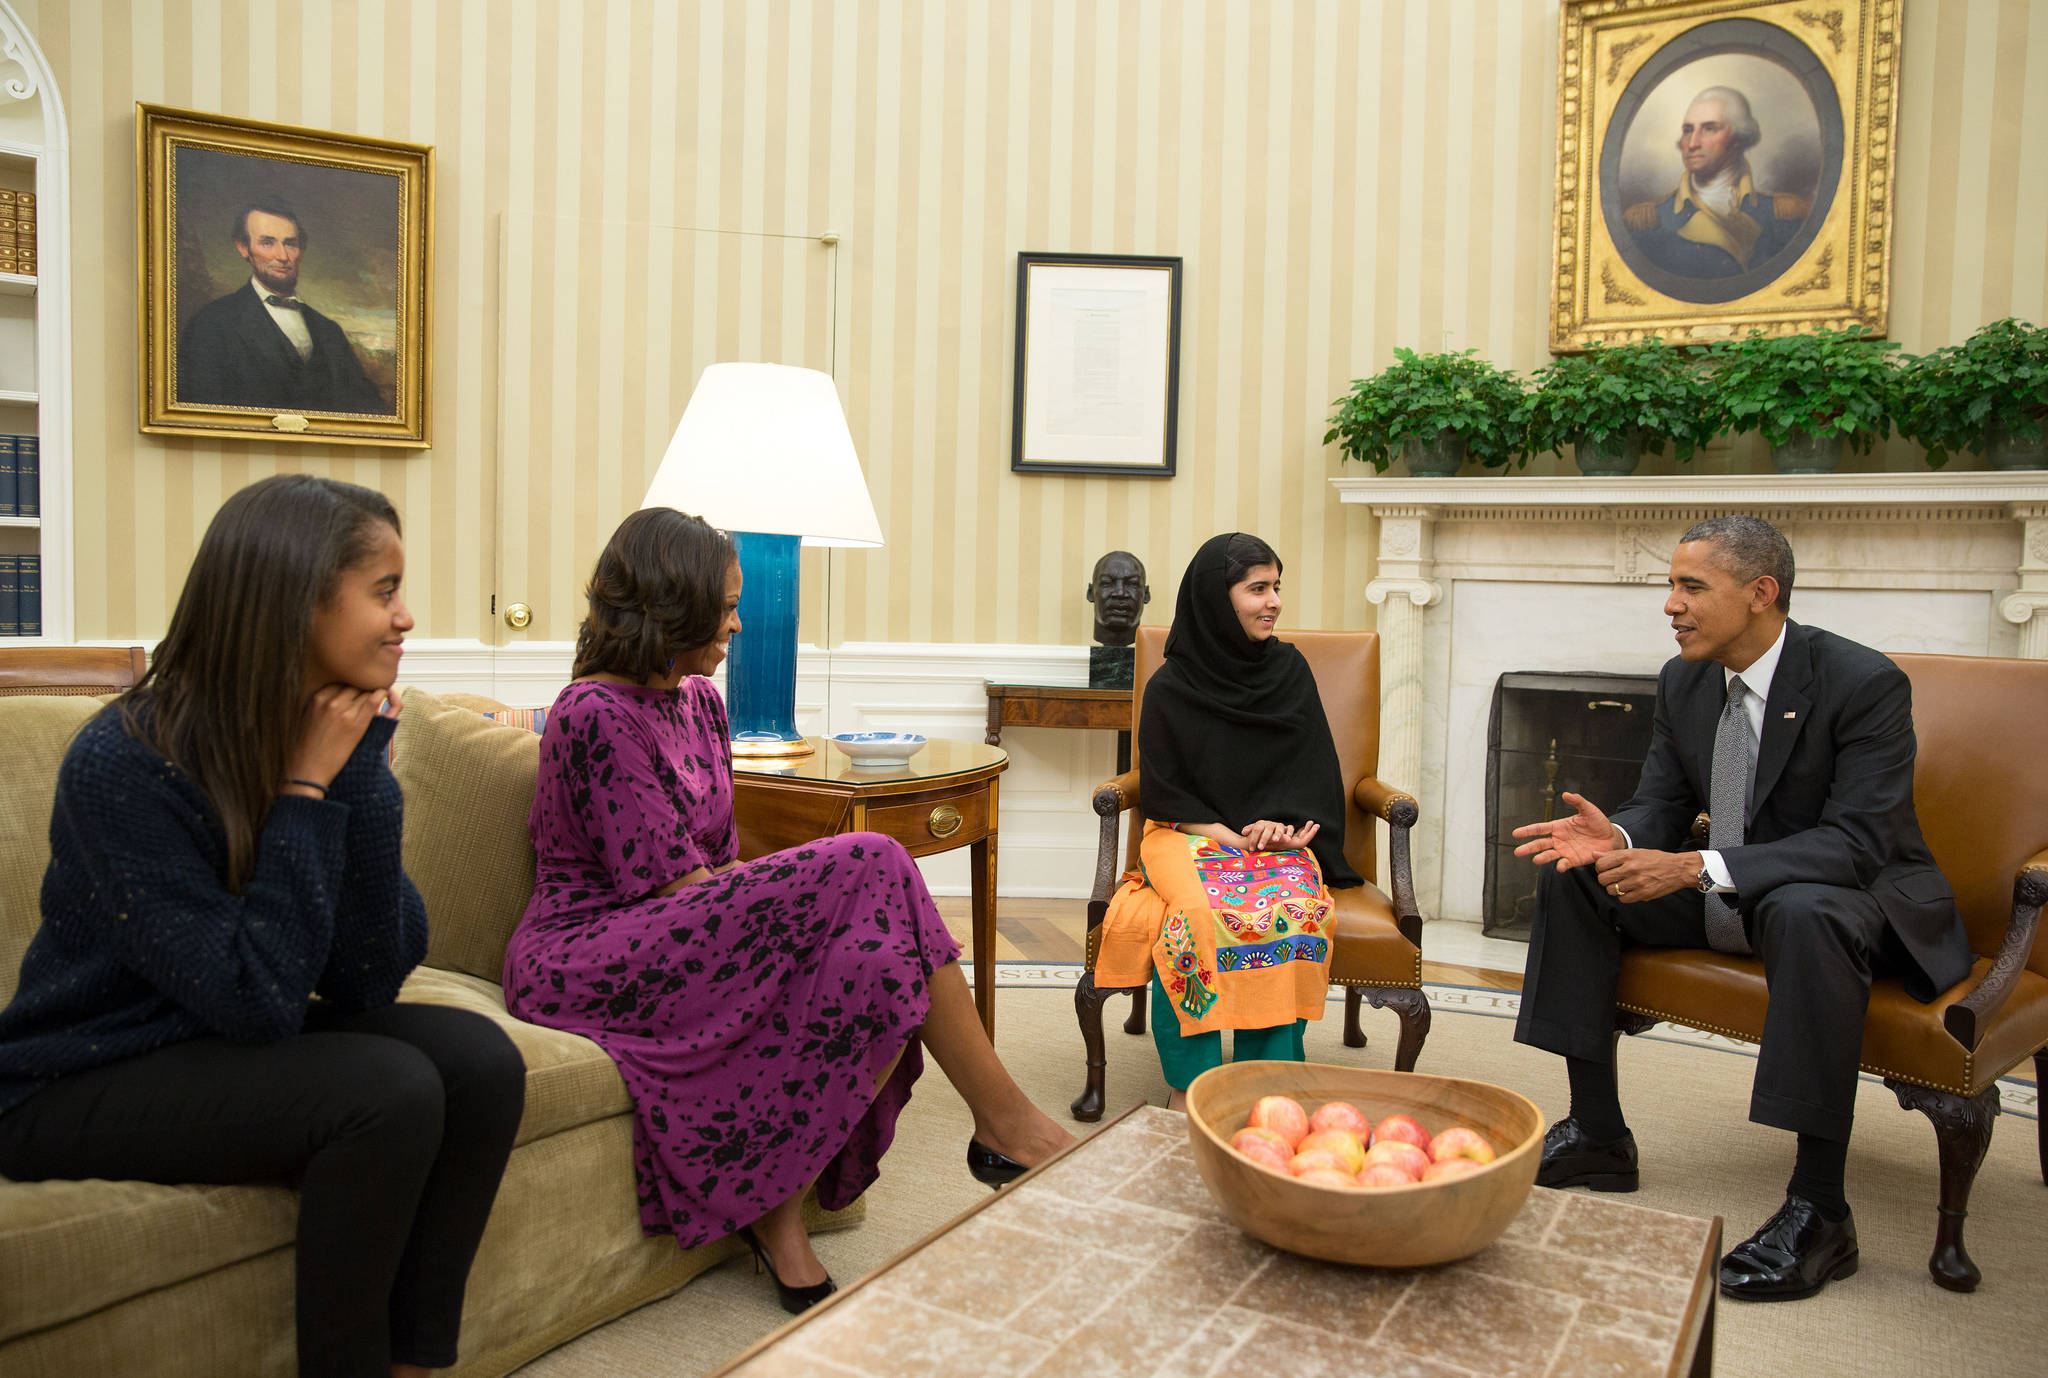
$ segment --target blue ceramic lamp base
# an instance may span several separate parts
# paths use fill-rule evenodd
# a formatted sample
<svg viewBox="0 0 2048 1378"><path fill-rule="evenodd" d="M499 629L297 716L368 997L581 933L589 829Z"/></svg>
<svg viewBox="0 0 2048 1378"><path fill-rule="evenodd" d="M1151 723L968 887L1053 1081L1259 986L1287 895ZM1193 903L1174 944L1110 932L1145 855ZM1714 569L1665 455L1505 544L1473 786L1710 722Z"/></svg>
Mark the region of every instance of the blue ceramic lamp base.
<svg viewBox="0 0 2048 1378"><path fill-rule="evenodd" d="M749 757L790 757L810 754L813 748L796 730L794 716L800 537L732 532L743 580L740 610L742 630L732 639L727 674L727 703L733 755Z"/></svg>

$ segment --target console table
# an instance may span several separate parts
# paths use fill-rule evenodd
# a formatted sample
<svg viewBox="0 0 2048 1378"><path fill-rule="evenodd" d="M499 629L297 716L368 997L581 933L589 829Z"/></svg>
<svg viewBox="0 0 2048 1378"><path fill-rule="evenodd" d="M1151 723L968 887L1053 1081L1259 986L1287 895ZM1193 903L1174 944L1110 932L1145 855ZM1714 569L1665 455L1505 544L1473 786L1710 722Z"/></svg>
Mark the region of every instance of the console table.
<svg viewBox="0 0 2048 1378"><path fill-rule="evenodd" d="M1130 769L1132 704L1132 690L1067 686L998 683L990 680L984 683L988 702L987 745L998 746L1004 726L1016 726L1113 730L1117 732L1117 774Z"/></svg>
<svg viewBox="0 0 2048 1378"><path fill-rule="evenodd" d="M740 858L750 859L826 836L853 831L876 831L899 841L914 856L933 855L966 845L970 850L971 935L976 1004L991 1041L994 1035L998 778L1007 765L1007 754L998 748L966 742L932 739L901 768L861 769L826 738L808 738L814 752L802 758L734 757L733 765Z"/></svg>

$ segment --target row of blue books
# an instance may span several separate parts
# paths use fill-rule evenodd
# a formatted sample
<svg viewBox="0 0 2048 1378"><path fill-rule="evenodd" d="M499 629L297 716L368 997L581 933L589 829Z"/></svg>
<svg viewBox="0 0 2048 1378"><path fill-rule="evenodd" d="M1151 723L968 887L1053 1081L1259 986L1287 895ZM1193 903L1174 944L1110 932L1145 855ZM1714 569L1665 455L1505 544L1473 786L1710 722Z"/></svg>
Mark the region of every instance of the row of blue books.
<svg viewBox="0 0 2048 1378"><path fill-rule="evenodd" d="M0 517L40 517L39 438L33 435L0 434Z"/></svg>
<svg viewBox="0 0 2048 1378"><path fill-rule="evenodd" d="M42 635L42 594L40 576L40 556L35 554L0 554L0 637L37 636Z"/></svg>

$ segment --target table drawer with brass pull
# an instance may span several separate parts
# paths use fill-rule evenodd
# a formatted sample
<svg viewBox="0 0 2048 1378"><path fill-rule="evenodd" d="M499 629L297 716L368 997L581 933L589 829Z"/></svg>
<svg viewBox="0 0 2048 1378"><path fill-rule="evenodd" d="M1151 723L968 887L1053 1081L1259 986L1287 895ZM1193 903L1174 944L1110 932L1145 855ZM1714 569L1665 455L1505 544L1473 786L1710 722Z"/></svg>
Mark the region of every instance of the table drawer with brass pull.
<svg viewBox="0 0 2048 1378"><path fill-rule="evenodd" d="M866 828L893 837L914 854L943 850L982 838L988 831L988 792L981 788L935 802L929 799L920 802L869 807L866 814Z"/></svg>

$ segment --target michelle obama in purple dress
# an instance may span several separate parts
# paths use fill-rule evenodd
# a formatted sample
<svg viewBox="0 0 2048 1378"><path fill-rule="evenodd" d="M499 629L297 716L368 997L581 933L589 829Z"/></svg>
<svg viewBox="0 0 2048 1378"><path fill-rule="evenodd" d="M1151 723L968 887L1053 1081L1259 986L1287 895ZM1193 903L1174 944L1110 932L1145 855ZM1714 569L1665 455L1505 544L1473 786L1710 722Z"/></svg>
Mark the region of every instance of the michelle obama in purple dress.
<svg viewBox="0 0 2048 1378"><path fill-rule="evenodd" d="M990 1048L957 965L959 953L907 851L877 833L842 834L739 864L725 706L708 679L736 630L740 575L729 540L694 517L655 508L628 517L600 557L578 646L576 678L557 698L545 726L530 831L537 854L536 889L507 951L503 986L515 1016L590 1037L615 1060L636 1106L635 1147L643 1228L689 1247L739 1231L773 1272L785 1307L798 1311L833 1288L801 1228L801 1198L813 1182L825 1208L844 1208L873 1182L929 1046L976 1116L969 1164L984 1181L1000 1181L1057 1150L1069 1137L1021 1094Z"/></svg>

